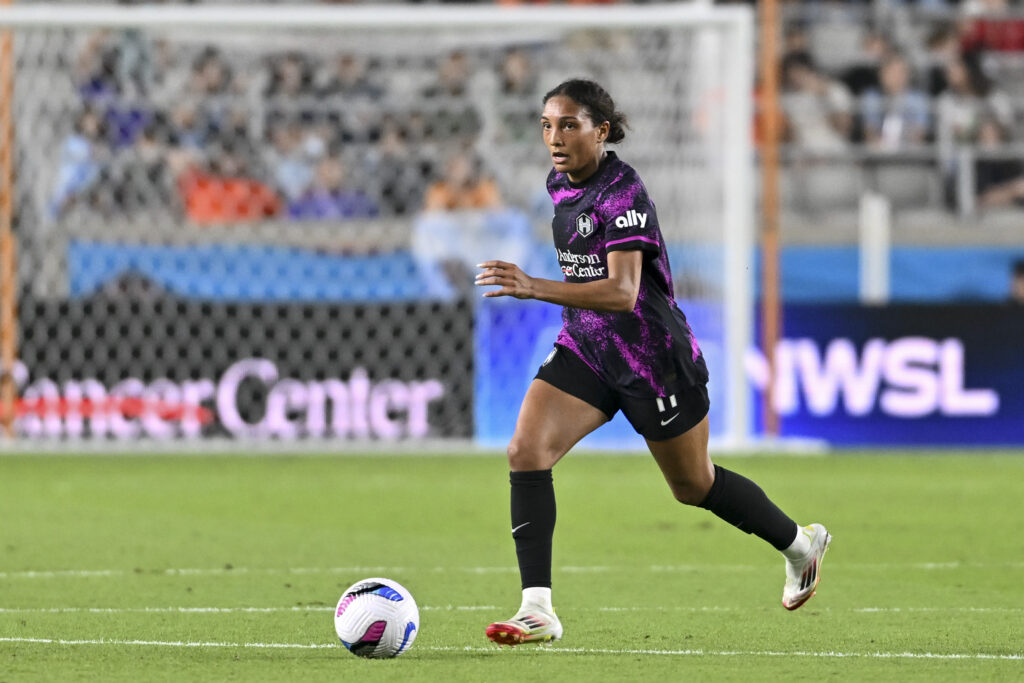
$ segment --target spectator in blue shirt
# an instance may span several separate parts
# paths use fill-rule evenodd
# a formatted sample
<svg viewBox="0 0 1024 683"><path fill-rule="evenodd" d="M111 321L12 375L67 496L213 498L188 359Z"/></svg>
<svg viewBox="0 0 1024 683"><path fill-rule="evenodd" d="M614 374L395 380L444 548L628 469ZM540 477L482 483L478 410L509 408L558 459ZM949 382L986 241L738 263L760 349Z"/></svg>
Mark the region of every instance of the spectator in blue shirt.
<svg viewBox="0 0 1024 683"><path fill-rule="evenodd" d="M861 105L865 137L868 144L878 149L895 150L922 144L928 136L931 123L931 117L928 99L924 93L912 86L910 68L905 58L896 52L887 56L882 63L879 74L881 90L873 88L865 92Z"/></svg>
<svg viewBox="0 0 1024 683"><path fill-rule="evenodd" d="M322 159L317 165L312 186L299 198L288 204L288 215L292 218L302 220L327 220L369 218L377 216L380 209L372 199L361 191L348 185L346 169L342 162L335 156L329 156Z"/></svg>
<svg viewBox="0 0 1024 683"><path fill-rule="evenodd" d="M51 217L57 217L72 203L87 195L99 179L102 171L100 158L103 150L102 141L104 123L99 113L91 109L86 109L79 114L74 129L62 142L59 149L59 167L50 205Z"/></svg>

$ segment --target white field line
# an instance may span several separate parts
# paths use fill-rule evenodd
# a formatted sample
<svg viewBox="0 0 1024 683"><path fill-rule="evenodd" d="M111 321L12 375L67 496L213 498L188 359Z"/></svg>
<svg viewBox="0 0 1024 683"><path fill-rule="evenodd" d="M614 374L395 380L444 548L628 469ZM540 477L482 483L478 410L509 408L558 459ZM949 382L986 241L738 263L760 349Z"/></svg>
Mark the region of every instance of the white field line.
<svg viewBox="0 0 1024 683"><path fill-rule="evenodd" d="M451 567L375 566L269 568L228 567L147 569L73 569L6 571L0 572L0 580L26 579L99 578L135 576L214 576L358 574L362 575L408 573L437 573L498 574L519 572L516 566L504 566ZM737 565L690 564L686 565L655 565L628 567L622 566L557 566L554 571L572 574L650 571L656 573L713 572L752 572L765 570L765 565ZM831 570L859 571L900 570L932 571L994 569L1024 569L1024 562L968 563L951 562L945 563L838 564L834 562L830 564Z"/></svg>
<svg viewBox="0 0 1024 683"><path fill-rule="evenodd" d="M742 650L705 650L697 649L675 650L539 647L519 652L539 652L547 654L586 654L713 657L788 657L958 660L995 660L1018 661L1024 660L1023 654L958 653L870 652L804 651ZM12 637L0 637L0 643L38 644L68 646L83 645L175 647L188 648L244 648L267 649L340 649L340 645L333 643L285 643L170 641L102 639L67 639ZM503 650L497 647L434 647L424 646L416 649L431 651L502 654Z"/></svg>
<svg viewBox="0 0 1024 683"><path fill-rule="evenodd" d="M853 608L851 611L858 613L898 613L902 612L913 613L940 612L954 611L958 612L971 613L977 612L984 613L1011 613L1024 612L1024 607L867 607L863 608Z"/></svg>
<svg viewBox="0 0 1024 683"><path fill-rule="evenodd" d="M335 608L329 605L301 605L299 606L254 607L238 606L234 607L190 606L146 607L44 607L40 608L24 607L0 607L0 614L214 614L333 612ZM847 612L871 614L881 613L1024 613L1024 607L868 607L839 609L826 607L818 610L826 612ZM592 611L605 612L680 612L691 613L750 612L749 607L726 606L598 606L594 607L564 607L560 610L568 613ZM467 611L489 611L502 609L494 605L429 605L419 607L420 611L458 612Z"/></svg>
<svg viewBox="0 0 1024 683"><path fill-rule="evenodd" d="M308 605L304 606L274 607L164 607L112 608L86 607L20 608L0 608L0 614L126 614L133 613L146 614L150 613L159 614L167 613L188 614L229 614L242 613L333 612L336 607L328 605ZM447 605L445 606L418 606L419 611L477 611L498 610L499 606L489 605L481 605L461 606Z"/></svg>
<svg viewBox="0 0 1024 683"><path fill-rule="evenodd" d="M835 608L829 607L817 608L817 611L827 612L880 613L926 613L930 612L941 613L1024 613L1024 607L952 607L874 607L852 608ZM693 613L710 612L725 612L740 611L749 613L752 609L747 607L713 606L627 606L625 607L610 607L582 608L582 610L595 609L602 612L688 612ZM561 607L559 611L580 611L579 608L569 608Z"/></svg>

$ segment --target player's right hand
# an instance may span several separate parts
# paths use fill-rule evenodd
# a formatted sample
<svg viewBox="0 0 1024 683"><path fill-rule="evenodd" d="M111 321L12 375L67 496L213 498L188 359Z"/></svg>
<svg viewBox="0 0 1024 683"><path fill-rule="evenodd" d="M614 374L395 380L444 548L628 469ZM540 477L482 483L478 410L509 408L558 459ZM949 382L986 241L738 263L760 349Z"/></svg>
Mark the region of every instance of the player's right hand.
<svg viewBox="0 0 1024 683"><path fill-rule="evenodd" d="M516 264L497 260L491 260L476 265L483 270L475 276L475 286L497 286L501 289L484 292L484 297L512 296L519 299L526 299L533 298L533 279L519 268Z"/></svg>

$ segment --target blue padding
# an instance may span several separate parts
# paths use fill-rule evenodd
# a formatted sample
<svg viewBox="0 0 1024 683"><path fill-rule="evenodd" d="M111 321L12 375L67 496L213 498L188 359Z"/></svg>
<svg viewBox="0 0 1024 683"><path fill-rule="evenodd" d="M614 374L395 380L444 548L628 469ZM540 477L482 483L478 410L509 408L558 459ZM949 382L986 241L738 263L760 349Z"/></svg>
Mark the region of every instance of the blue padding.
<svg viewBox="0 0 1024 683"><path fill-rule="evenodd" d="M216 245L182 247L127 245L74 241L69 246L68 261L71 295L86 296L126 273L138 273L177 295L206 299L268 301L314 300L399 301L434 298L429 284L444 277L436 266L416 262L409 250L354 256L272 246ZM890 281L892 302L1002 301L1007 297L1012 262L1024 258L1024 248L998 247L901 247L892 249ZM783 298L788 303L853 303L859 299L859 254L856 246L789 246L781 253L781 282ZM675 279L684 279L688 270L705 270L708 263L721 263L721 248L668 246ZM534 245L525 268L531 275L562 279L551 245ZM760 289L760 258L753 255L755 293Z"/></svg>
<svg viewBox="0 0 1024 683"><path fill-rule="evenodd" d="M905 301L942 301L975 300L1002 301L1007 299L1009 294L1012 265L1015 260L1024 258L1024 247L1011 248L999 247L959 247L955 248L903 247L893 249L891 265L893 299Z"/></svg>
<svg viewBox="0 0 1024 683"><path fill-rule="evenodd" d="M1024 247L945 247L895 246L891 253L890 284L890 301L895 302L945 302L969 300L986 301L1003 301L1008 296L1012 263L1018 259L1024 259ZM783 249L781 256L781 278L782 296L787 303L854 303L859 298L859 257L857 247L790 246ZM755 292L760 289L760 260L755 277Z"/></svg>
<svg viewBox="0 0 1024 683"><path fill-rule="evenodd" d="M126 273L137 273L176 294L187 297L243 301L330 300L389 301L423 299L424 281L410 253L406 251L357 256L323 253L303 249L248 245L164 246L122 245L75 241L69 245L68 262L71 296L87 296Z"/></svg>
<svg viewBox="0 0 1024 683"><path fill-rule="evenodd" d="M782 295L786 302L820 301L831 302L854 302L858 300L859 290L859 258L857 249L846 247L788 247L782 250L780 268ZM760 288L760 272L754 286Z"/></svg>

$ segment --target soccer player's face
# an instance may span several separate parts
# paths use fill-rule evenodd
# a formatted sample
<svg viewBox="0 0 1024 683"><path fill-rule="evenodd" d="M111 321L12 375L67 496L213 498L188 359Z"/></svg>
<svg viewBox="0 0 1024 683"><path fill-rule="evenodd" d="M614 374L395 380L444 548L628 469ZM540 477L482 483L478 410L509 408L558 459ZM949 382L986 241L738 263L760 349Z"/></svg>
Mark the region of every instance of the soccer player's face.
<svg viewBox="0 0 1024 683"><path fill-rule="evenodd" d="M607 121L595 125L586 109L567 96L559 95L550 98L545 104L541 119L543 138L549 152L556 171L566 173L572 182L581 182L595 173L604 154L604 141L607 137L610 125Z"/></svg>

